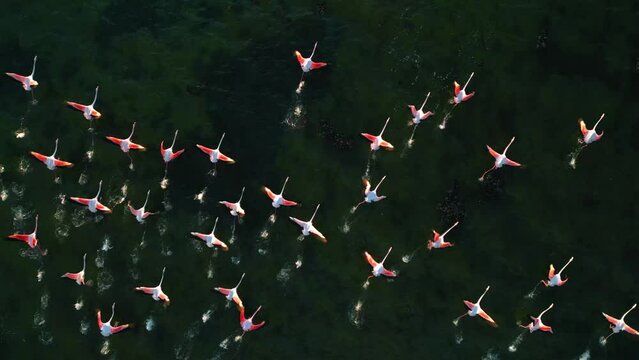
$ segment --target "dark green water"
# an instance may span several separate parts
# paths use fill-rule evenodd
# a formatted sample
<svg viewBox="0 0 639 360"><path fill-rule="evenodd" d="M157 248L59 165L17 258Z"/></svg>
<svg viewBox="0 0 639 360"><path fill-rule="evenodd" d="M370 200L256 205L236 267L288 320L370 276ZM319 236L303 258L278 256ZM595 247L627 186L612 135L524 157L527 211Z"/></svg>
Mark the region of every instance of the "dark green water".
<svg viewBox="0 0 639 360"><path fill-rule="evenodd" d="M36 103L8 76L0 82L1 183L8 196L0 205L0 234L31 231L36 213L40 215L39 239L48 254L43 259L20 242L3 241L0 256L0 347L3 359L57 358L68 359L292 359L414 358L437 359L632 359L638 340L627 333L613 336L604 347L598 340L610 332L601 311L620 317L637 299L638 244L635 234L639 180L635 167L638 150L639 6L634 1L480 1L252 1L3 1L0 5L0 70L28 74L33 56L38 55ZM396 145L396 152L379 152L369 166L373 183L388 175L379 192L389 198L349 215L349 209L360 200L369 147L359 132L378 132L387 116L392 118L384 137ZM216 201L237 199L243 185L247 188L243 203L247 214L228 253L213 252L189 236L189 231L209 231L219 215L218 236L228 242L234 219ZM259 316L267 325L235 342L239 330L238 315L212 287L233 285L244 271L247 275L239 290L249 313L262 304ZM266 241L260 237L271 211L270 202L259 190L262 184L278 190L285 176L291 177L285 194L303 204L302 208L280 209ZM603 112L605 136L582 151L574 171L567 163L580 135L577 122L582 116L590 127ZM370 270L361 253L366 249L379 259L390 245L394 248L386 264L400 273L395 281L374 278L366 292L361 287ZM81 114L64 106L64 100L90 103L95 86L100 84L93 162L84 155L92 148L88 124ZM134 322L137 327L104 340L95 325L95 308L106 311L115 300L117 322ZM571 280L562 288L540 289L534 299L524 298L553 262L559 269L571 255L576 258L565 273ZM508 154L525 167L499 169L482 184L476 179L492 164L485 143L501 151L512 136L518 137ZM481 304L501 326L492 328L478 318L465 318L456 328L450 321L465 311L462 299L475 301L487 284L492 288ZM407 149L409 104L419 105L428 91L435 116L417 128L415 145ZM295 93L301 72L292 51L309 55L314 41L320 41L315 60L330 62L329 67L311 73L300 96ZM516 352L508 351L530 313L536 315L553 301L556 307L543 318L556 332L526 334ZM96 217L61 197L94 195L100 178L104 181L103 200L114 213ZM436 128L450 108L453 80L463 83L472 71L475 97L453 110L446 131ZM170 141L176 128L180 130L176 147L188 150L169 167L169 189L159 188L165 167L158 152L160 140ZM220 165L216 177L207 174L212 166L194 144L214 146L225 131L224 152L238 161L235 165ZM298 242L299 229L286 216L309 218L316 203L322 204L314 224L329 238L325 245L311 238ZM103 136L127 137L132 121L137 122L135 139L150 150L132 154L135 170L128 170L129 159ZM52 173L27 154L31 150L49 154L59 136L59 156L77 166ZM157 284L163 265L168 267L163 287L173 302L167 308L131 289ZM433 228L442 231L459 219L460 225L446 237L457 246L429 253L425 247ZM140 206L148 189L152 189L148 209L162 211L141 226L126 210L126 200ZM80 269L84 252L88 254L87 278L94 286L80 287L59 275ZM356 301L363 300L359 327L351 321ZM639 313L631 313L625 321L639 327ZM408 264L400 258L421 246ZM193 200L206 187L204 204ZM25 138L16 138L17 129L28 129ZM348 216L351 231L342 230Z"/></svg>

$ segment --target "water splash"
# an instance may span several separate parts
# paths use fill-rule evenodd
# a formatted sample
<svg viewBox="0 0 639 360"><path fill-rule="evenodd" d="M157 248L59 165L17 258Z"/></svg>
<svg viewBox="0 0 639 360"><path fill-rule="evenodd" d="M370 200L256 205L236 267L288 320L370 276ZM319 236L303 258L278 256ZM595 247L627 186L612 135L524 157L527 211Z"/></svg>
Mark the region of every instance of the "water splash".
<svg viewBox="0 0 639 360"><path fill-rule="evenodd" d="M21 127L14 132L16 139L21 139L25 138L28 134L28 130L27 128Z"/></svg>
<svg viewBox="0 0 639 360"><path fill-rule="evenodd" d="M74 304L74 307L76 311L78 311L82 309L84 304L83 301L82 297L79 297Z"/></svg>
<svg viewBox="0 0 639 360"><path fill-rule="evenodd" d="M212 279L214 275L215 270L212 258L209 262L209 263L207 271L207 277L208 279Z"/></svg>
<svg viewBox="0 0 639 360"><path fill-rule="evenodd" d="M587 145L588 144L584 144L582 140L580 138L578 142L579 143L577 147L569 154L569 165L572 169L576 169L576 161L581 152Z"/></svg>
<svg viewBox="0 0 639 360"><path fill-rule="evenodd" d="M511 352L516 352L519 346L523 340L526 333L525 331L524 331L517 336L509 346L508 349Z"/></svg>
<svg viewBox="0 0 639 360"><path fill-rule="evenodd" d="M542 282L538 282L532 290L523 297L529 299L534 299L537 293L536 292L536 291L538 287L541 283Z"/></svg>
<svg viewBox="0 0 639 360"><path fill-rule="evenodd" d="M480 359L483 360L499 360L499 358L498 353L496 353L492 350L494 349L489 349L487 353Z"/></svg>
<svg viewBox="0 0 639 360"><path fill-rule="evenodd" d="M456 334L455 335L455 340L456 344L460 344L462 343L464 339L463 336L463 332L461 330Z"/></svg>
<svg viewBox="0 0 639 360"><path fill-rule="evenodd" d="M299 254L295 263L296 269L298 269L302 266L303 262L303 255L301 254Z"/></svg>
<svg viewBox="0 0 639 360"><path fill-rule="evenodd" d="M212 308L208 310L204 313L202 314L201 319L203 324L209 321L215 309L215 307L212 307Z"/></svg>
<svg viewBox="0 0 639 360"><path fill-rule="evenodd" d="M83 335L87 335L90 326L90 322L86 319L83 319L80 323L80 333Z"/></svg>
<svg viewBox="0 0 639 360"><path fill-rule="evenodd" d="M444 130L446 128L447 124L448 121L452 118L451 114L454 107L443 117L441 124L440 122L439 126L438 126L440 130Z"/></svg>
<svg viewBox="0 0 639 360"><path fill-rule="evenodd" d="M152 316L149 316L145 321L145 328L148 332L152 331L155 327L155 322Z"/></svg>
<svg viewBox="0 0 639 360"><path fill-rule="evenodd" d="M105 339L100 349L100 354L105 355L109 354L111 352L109 340L107 339Z"/></svg>
<svg viewBox="0 0 639 360"><path fill-rule="evenodd" d="M99 294L101 294L112 286L114 279L112 275L108 272L106 271L102 271L98 273L97 278L97 290Z"/></svg>
<svg viewBox="0 0 639 360"><path fill-rule="evenodd" d="M78 184L82 185L86 185L88 181L88 175L84 172L82 173L81 173L78 179Z"/></svg>
<svg viewBox="0 0 639 360"><path fill-rule="evenodd" d="M205 202L205 196L207 191L207 187L204 187L199 193L194 196L194 200L198 201L201 205L202 204Z"/></svg>
<svg viewBox="0 0 639 360"><path fill-rule="evenodd" d="M301 81L292 97L292 100L288 108L287 112L283 121L284 124L293 129L298 129L304 127L304 120L305 110L301 98L301 93L305 82Z"/></svg>
<svg viewBox="0 0 639 360"><path fill-rule="evenodd" d="M280 270L276 276L276 278L282 285L286 285L286 283L290 280L291 274L291 270L290 266L286 266L281 269Z"/></svg>
<svg viewBox="0 0 639 360"><path fill-rule="evenodd" d="M175 358L181 360L186 360L190 358L192 351L194 340L199 333L202 325L199 321L194 321L189 327L185 333L182 342L177 346L174 349Z"/></svg>
<svg viewBox="0 0 639 360"><path fill-rule="evenodd" d="M12 183L10 188L13 193L18 200L22 199L26 189L24 185L23 184L13 183Z"/></svg>
<svg viewBox="0 0 639 360"><path fill-rule="evenodd" d="M239 256L231 257L231 262L235 265L239 265L240 261L240 256L238 255Z"/></svg>
<svg viewBox="0 0 639 360"><path fill-rule="evenodd" d="M590 360L591 356L590 351L589 349L586 349L578 358L577 360Z"/></svg>
<svg viewBox="0 0 639 360"><path fill-rule="evenodd" d="M21 175L25 175L30 172L31 172L32 168L29 161L24 157L21 157L18 166L18 171Z"/></svg>
<svg viewBox="0 0 639 360"><path fill-rule="evenodd" d="M165 177L166 178L163 178L160 182L160 186L162 189L166 189L168 187L169 183L169 179Z"/></svg>

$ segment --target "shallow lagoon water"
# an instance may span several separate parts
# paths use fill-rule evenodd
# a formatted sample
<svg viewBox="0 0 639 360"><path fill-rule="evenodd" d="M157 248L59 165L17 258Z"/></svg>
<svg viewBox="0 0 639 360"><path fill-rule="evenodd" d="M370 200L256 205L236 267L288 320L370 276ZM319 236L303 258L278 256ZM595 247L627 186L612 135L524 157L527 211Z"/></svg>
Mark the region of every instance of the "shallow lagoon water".
<svg viewBox="0 0 639 360"><path fill-rule="evenodd" d="M28 74L33 56L38 55L36 103L8 76L0 84L1 234L32 230L34 214L40 214L39 238L48 255L43 258L16 242L4 241L0 253L0 350L5 358L226 359L402 357L449 359L629 358L637 340L626 334L612 336L604 348L598 341L610 331L600 311L619 316L637 300L638 247L635 234L639 180L636 172L639 52L637 47L639 7L631 1L506 2L408 1L385 3L377 1L156 1L33 2L5 1L0 6L0 62L2 70ZM240 332L237 312L212 287L233 285L246 272L240 291L249 312L263 304L259 317L268 325L235 341ZM269 201L258 189L264 184L276 190L288 175L287 196L302 203L302 208L279 209L265 241L261 234L272 212ZM577 146L579 117L591 126L604 111L604 139L585 148L572 170L568 156ZM103 341L95 324L95 308L107 311L115 300L117 322L134 322L137 327ZM543 318L556 334L526 334L514 353L508 349L522 331L516 326L554 301L556 307ZM576 257L565 273L571 279L564 288L540 289L532 299L526 296L552 263L560 268L570 256ZM370 270L361 253L365 250L379 258L393 245L387 265L400 273L396 280L372 279L366 289L361 288ZM492 164L485 143L501 151L513 135L517 138L508 155L526 166L500 169L481 183L476 179ZM481 304L501 326L495 330L476 318L450 323L465 310L462 299L475 300L488 284L492 288ZM60 196L94 196L100 179L104 180L103 199L113 214L93 216ZM325 245L310 237L298 242L299 230L286 216L308 217L317 202L322 204L314 223L329 239ZM95 85L101 86L96 107L103 113L92 134L82 115L65 107L63 101L91 102ZM291 52L310 53L314 41L319 41L316 59L331 65L305 76L305 86L297 93L300 69ZM367 171L373 181L388 175L379 192L389 199L349 212L362 197L361 176ZM188 232L209 230L219 215L217 234L224 241L236 237L229 252L217 252L200 245ZM369 161L369 147L359 132L378 132L387 116L392 118L384 137L396 145L396 152L379 152ZM159 141L171 142L175 129L181 130L175 148L187 148L184 156L169 165L167 189L159 187L165 170L159 152ZM437 114L419 126L409 149L408 104L420 104L430 90L429 108ZM163 266L168 267L163 287L172 300L168 308L132 290L136 286L153 284ZM150 150L132 154L134 172L127 156L103 136L128 136L132 121L137 121L135 139ZM60 138L59 156L77 166L51 172L27 154L31 150L50 154L56 138ZM215 177L208 174L213 167L194 145L214 146L224 132L223 150L238 163L218 165ZM452 81L464 82L472 71L475 97L451 111ZM433 228L441 232L459 219L460 225L446 237L456 247L429 252L425 248ZM238 225L217 201L236 199L244 185L246 218ZM161 212L139 225L126 209L128 199L139 206L150 188L149 210ZM79 271L85 251L91 287L82 288L58 276L68 271ZM358 325L351 322L355 305L362 302ZM637 327L639 315L631 312L628 323ZM422 244L409 263L401 259ZM436 126L449 114L445 131Z"/></svg>

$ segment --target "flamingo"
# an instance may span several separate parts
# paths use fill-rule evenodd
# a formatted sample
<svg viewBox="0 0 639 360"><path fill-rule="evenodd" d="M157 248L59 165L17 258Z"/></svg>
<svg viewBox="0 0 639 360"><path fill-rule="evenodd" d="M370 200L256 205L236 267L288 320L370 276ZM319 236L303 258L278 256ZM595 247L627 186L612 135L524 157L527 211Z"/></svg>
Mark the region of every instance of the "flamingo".
<svg viewBox="0 0 639 360"><path fill-rule="evenodd" d="M49 170L54 170L58 167L72 167L73 165L72 163L60 160L55 158L58 149L58 145L59 139L56 139L55 144L55 148L53 154L49 156L46 156L36 152L32 151L29 153L34 157L45 164Z"/></svg>
<svg viewBox="0 0 639 360"><path fill-rule="evenodd" d="M390 116L386 121L384 126L379 135L375 136L367 133L362 133L360 134L371 142L370 147L372 151L377 151L381 146L387 150L393 150L394 148L392 144L387 141L383 140L382 136L390 119Z"/></svg>
<svg viewBox="0 0 639 360"><path fill-rule="evenodd" d="M304 58L299 51L295 51L295 55L298 61L303 72L304 73L310 72L312 70L318 69L328 65L327 63L323 62L315 62L311 60L315 52L316 48L319 43L315 42L313 50L311 54L308 58Z"/></svg>
<svg viewBox="0 0 639 360"><path fill-rule="evenodd" d="M136 218L136 219L139 223L143 223L144 221L148 216L157 214L159 212L149 212L145 211L145 208L147 204L149 198L150 192L148 189L145 201L142 207L138 209L133 208L130 201L127 204L130 211Z"/></svg>
<svg viewBox="0 0 639 360"><path fill-rule="evenodd" d="M433 230L432 230L434 235L433 239L428 241L427 246L428 250L431 250L433 248L444 248L454 246L454 244L449 242L445 242L445 235L455 227L457 226L459 222L458 221L454 224L447 230L442 234L440 235L437 231Z"/></svg>
<svg viewBox="0 0 639 360"><path fill-rule="evenodd" d="M423 110L429 98L430 94L430 92L429 91L425 100L419 110L416 109L414 105L408 105L408 106L411 111L413 117L411 121L411 122L408 123L409 126L414 125L419 125L422 121L435 114L434 112L428 111L424 112Z"/></svg>
<svg viewBox="0 0 639 360"><path fill-rule="evenodd" d="M392 247L390 247L381 262L377 263L369 253L365 251L364 255L367 261L373 269L372 270L372 274L368 278L374 277L378 277L382 275L388 277L396 277L397 275L395 272L385 269L384 264L385 261L392 249Z"/></svg>
<svg viewBox="0 0 639 360"><path fill-rule="evenodd" d="M469 83L474 75L474 71L470 76L464 87L460 89L460 86L455 80L454 85L454 94L455 94L452 100L451 99L451 103L454 103L454 107L455 106L463 102L468 100L472 97L473 97L475 93L474 91L468 94L466 94L466 88Z"/></svg>
<svg viewBox="0 0 639 360"><path fill-rule="evenodd" d="M245 275L245 273L244 273L235 287L231 288L229 288L215 287L214 290L219 292L224 295L225 295L226 300L235 302L237 306L241 309L243 308L243 303L239 296L237 290L241 283Z"/></svg>
<svg viewBox="0 0 639 360"><path fill-rule="evenodd" d="M136 122L134 122L132 126L132 130L128 138L123 139L110 136L106 136L106 139L110 141L119 146L124 153L128 153L130 149L131 150L139 150L144 151L147 149L143 146L138 144L131 141L133 135L135 130Z"/></svg>
<svg viewBox="0 0 639 360"><path fill-rule="evenodd" d="M107 213L112 213L111 209L99 202L98 198L101 191L102 181L100 179L98 192L94 198L90 198L70 197L71 200L80 204L87 206L90 212L95 213L99 210L99 211Z"/></svg>
<svg viewBox="0 0 639 360"><path fill-rule="evenodd" d="M603 315L610 324L610 328L612 329L612 333L606 337L603 341L604 343L611 336L622 331L628 332L633 335L639 335L639 332L626 324L624 319L630 311L632 311L638 304L634 304L621 318L622 319L617 319L602 312Z"/></svg>
<svg viewBox="0 0 639 360"><path fill-rule="evenodd" d="M215 232L219 217L215 221L214 227L210 234L207 234L195 232L191 232L191 235L197 237L205 242L208 247L211 248L215 246L219 246L224 251L228 251L228 247L225 243L220 240L215 236Z"/></svg>
<svg viewBox="0 0 639 360"><path fill-rule="evenodd" d="M245 189L245 187L243 187L240 198L237 202L233 203L226 201L219 201L219 203L224 205L229 209L232 216L237 216L241 219L245 216L245 212L243 208L241 206L241 200L242 200Z"/></svg>
<svg viewBox="0 0 639 360"><path fill-rule="evenodd" d="M130 323L118 326L111 326L111 322L114 316L115 303L113 303L112 308L112 315L108 321L103 323L101 319L101 313L99 309L97 311L97 323L101 333L105 338L113 334L116 334L134 325Z"/></svg>
<svg viewBox="0 0 639 360"><path fill-rule="evenodd" d="M490 288L488 285L484 292L477 301L477 303L473 303L464 299L464 303L470 310L460 316L453 321L455 325L461 318L467 315L473 317L477 315L488 321L491 326L498 327L495 321L481 308L480 303L482 299L486 294Z"/></svg>
<svg viewBox="0 0 639 360"><path fill-rule="evenodd" d="M326 238L322 233L317 230L313 224L313 220L321 204L318 204L311 218L307 221L302 221L294 217L289 217L290 219L302 228L302 235L307 236L312 233L317 239L324 243L328 242Z"/></svg>
<svg viewBox="0 0 639 360"><path fill-rule="evenodd" d="M6 74L17 81L21 83L24 90L27 91L31 91L40 84L33 78L35 71L36 66L37 56L35 56L33 62L33 66L31 75L25 76L20 75L13 73L7 72Z"/></svg>
<svg viewBox="0 0 639 360"><path fill-rule="evenodd" d="M85 280L84 278L86 266L86 254L87 256L86 252L83 257L83 267L81 271L76 273L72 273L68 272L62 275L61 277L63 278L67 278L73 280L79 285L85 285Z"/></svg>
<svg viewBox="0 0 639 360"><path fill-rule="evenodd" d="M173 150L179 130L176 130L174 136L173 141L170 147L165 149L164 146L164 140L162 140L160 148L161 154L164 162L167 163L175 159L181 155L184 151L184 149L180 150L174 152Z"/></svg>
<svg viewBox="0 0 639 360"><path fill-rule="evenodd" d="M38 221L39 217L37 214L35 217L35 227L32 233L28 234L21 234L15 233L8 236L8 238L25 242L31 249L37 247L40 251L42 255L46 255L40 248L38 244L37 232L38 228Z"/></svg>
<svg viewBox="0 0 639 360"><path fill-rule="evenodd" d="M561 286L565 284L568 280L568 277L564 280L561 279L561 274L566 267L573 261L574 257L571 257L564 267L559 271L560 272L555 273L555 269L553 265L551 263L549 270L548 277L549 281L546 281L542 280L541 282L547 287Z"/></svg>
<svg viewBox="0 0 639 360"><path fill-rule="evenodd" d="M90 121L94 119L98 119L102 116L100 112L97 111L94 107L97 100L99 86L96 86L94 100L90 105L85 105L79 104L74 102L66 101L67 104L73 108L82 112L85 119Z"/></svg>
<svg viewBox="0 0 639 360"><path fill-rule="evenodd" d="M541 319L544 313L548 312L552 307L553 309L554 304L551 304L549 307L542 312L540 314L538 317L530 316L532 320L532 322L525 326L521 325L519 325L520 327L529 329L530 334L531 333L538 330L542 330L541 331L553 333L553 331L551 327L544 324L543 323Z"/></svg>
<svg viewBox="0 0 639 360"><path fill-rule="evenodd" d="M263 192L272 200L272 206L277 209L281 206L295 206L299 205L297 202L284 199L283 194L285 187L290 177L287 177L279 194L276 194L267 187L265 186L262 187Z"/></svg>
<svg viewBox="0 0 639 360"><path fill-rule="evenodd" d="M215 165L219 160L232 164L236 162L233 159L221 153L220 150L221 144L225 136L224 132L218 144L218 147L214 149L206 147L202 145L196 144L196 145L200 150L208 155L211 162Z"/></svg>
<svg viewBox="0 0 639 360"><path fill-rule="evenodd" d="M360 202L353 208L353 212L361 205L365 203L374 203L382 200L386 198L384 195L380 196L377 195L377 191L379 187L385 179L386 177L385 175L379 182L375 188L371 192L371 185L369 181L365 178L363 179L363 183L365 187L364 192L364 199Z"/></svg>
<svg viewBox="0 0 639 360"><path fill-rule="evenodd" d="M155 287L136 287L135 290L137 291L141 291L152 296L153 299L157 301L163 301L168 304L170 301L169 297L164 293L161 287L164 277L166 267L164 267L162 272L162 276L159 284Z"/></svg>
<svg viewBox="0 0 639 360"><path fill-rule="evenodd" d="M583 136L583 141L586 145L594 142L599 140L605 134L603 130L599 135L596 131L596 128L600 121L604 118L605 114L604 112L591 130L587 129L586 125L583 119L580 119L579 123L581 132Z"/></svg>
<svg viewBox="0 0 639 360"><path fill-rule="evenodd" d="M240 308L240 324L242 329L244 333L251 331L257 330L265 324L265 320L257 324L253 324L253 319L258 312L260 311L261 307L260 305L255 312L251 317L247 318L245 316L245 311L243 306L241 307Z"/></svg>
<svg viewBox="0 0 639 360"><path fill-rule="evenodd" d="M492 149L490 146L486 145L490 154L494 157L495 161L493 167L485 171L479 179L480 181L484 180L485 175L494 170L500 168L504 165L519 167L521 164L511 160L507 158L506 153L508 149L514 141L515 137L514 136L504 150L503 154L501 154Z"/></svg>

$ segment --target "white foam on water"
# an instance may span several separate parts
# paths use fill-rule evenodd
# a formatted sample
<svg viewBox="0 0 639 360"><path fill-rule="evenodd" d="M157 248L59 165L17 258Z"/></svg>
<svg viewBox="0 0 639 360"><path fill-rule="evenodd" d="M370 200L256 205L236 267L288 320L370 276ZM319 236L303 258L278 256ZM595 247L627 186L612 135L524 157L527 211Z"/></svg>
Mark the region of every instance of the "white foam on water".
<svg viewBox="0 0 639 360"><path fill-rule="evenodd" d="M49 293L45 291L46 292L43 292L40 299L41 307L42 310L46 310L48 308L49 300Z"/></svg>
<svg viewBox="0 0 639 360"><path fill-rule="evenodd" d="M40 332L39 337L40 343L44 345L49 345L53 343L53 337L51 333L47 330L46 329L42 329Z"/></svg>
<svg viewBox="0 0 639 360"><path fill-rule="evenodd" d="M215 271L213 262L212 259L209 263L207 271L207 277L208 279L212 279L214 275Z"/></svg>
<svg viewBox="0 0 639 360"><path fill-rule="evenodd" d="M161 255L166 256L170 256L173 254L171 249L163 242L162 241L161 248Z"/></svg>
<svg viewBox="0 0 639 360"><path fill-rule="evenodd" d="M517 336L513 342L509 345L508 350L511 352L515 352L518 350L518 346L520 345L524 338L524 336L526 333L527 332L522 332Z"/></svg>
<svg viewBox="0 0 639 360"><path fill-rule="evenodd" d="M151 331L155 328L155 322L152 316L149 316L145 321L145 329L150 332Z"/></svg>
<svg viewBox="0 0 639 360"><path fill-rule="evenodd" d="M291 269L289 266L285 266L280 270L276 276L277 280L284 285L290 280Z"/></svg>
<svg viewBox="0 0 639 360"><path fill-rule="evenodd" d="M108 272L106 271L102 271L98 273L97 280L97 290L99 294L101 294L112 286L114 279L112 275Z"/></svg>
<svg viewBox="0 0 639 360"><path fill-rule="evenodd" d="M576 359L579 360L590 360L591 358L590 350L588 349L587 349Z"/></svg>
<svg viewBox="0 0 639 360"><path fill-rule="evenodd" d="M295 263L296 269L298 269L302 266L303 262L303 257L300 253L300 256L299 254Z"/></svg>
<svg viewBox="0 0 639 360"><path fill-rule="evenodd" d="M75 310L78 311L82 309L84 304L83 305L83 301L82 297L79 297L76 301L74 305Z"/></svg>
<svg viewBox="0 0 639 360"><path fill-rule="evenodd" d="M201 317L202 323L205 323L209 321L212 315L214 310L215 310L215 307L212 307L212 308L208 310L204 313L203 313Z"/></svg>
<svg viewBox="0 0 639 360"><path fill-rule="evenodd" d="M105 339L100 349L100 354L105 355L109 354L111 352L109 340L107 339Z"/></svg>
<svg viewBox="0 0 639 360"><path fill-rule="evenodd" d="M219 347L225 350L227 350L231 339L231 336L229 336L226 338L221 342L220 341Z"/></svg>
<svg viewBox="0 0 639 360"><path fill-rule="evenodd" d="M354 305L349 312L349 319L352 324L359 329L360 329L363 323L363 318L362 313L364 306L364 300L360 298L357 301Z"/></svg>
<svg viewBox="0 0 639 360"><path fill-rule="evenodd" d="M3 188L0 192L0 200L5 201L8 199L8 195L9 195L7 190Z"/></svg>
<svg viewBox="0 0 639 360"><path fill-rule="evenodd" d="M42 268L38 270L36 277L39 283L40 282L41 282L45 273L45 272Z"/></svg>
<svg viewBox="0 0 639 360"><path fill-rule="evenodd" d="M167 219L163 218L159 218L157 221L157 229L160 236L164 236L166 233L168 229L168 223Z"/></svg>
<svg viewBox="0 0 639 360"><path fill-rule="evenodd" d="M300 235L295 239L299 242L302 242L305 238L306 237L302 234Z"/></svg>
<svg viewBox="0 0 639 360"><path fill-rule="evenodd" d="M231 262L235 265L239 265L240 261L240 256L238 255L239 256L231 257Z"/></svg>
<svg viewBox="0 0 639 360"><path fill-rule="evenodd" d="M90 218L87 211L84 210L86 209L80 208L75 208L72 213L71 216L71 224L75 227L77 228L82 226L90 221Z"/></svg>
<svg viewBox="0 0 639 360"><path fill-rule="evenodd" d="M90 327L90 323L85 317L80 323L80 333L83 335L87 335Z"/></svg>
<svg viewBox="0 0 639 360"><path fill-rule="evenodd" d="M455 340L456 344L460 344L464 341L463 334L460 330L455 336Z"/></svg>
<svg viewBox="0 0 639 360"><path fill-rule="evenodd" d="M199 193L194 196L194 200L198 201L201 205L202 204L205 202L205 197L207 190L207 189L205 186Z"/></svg>
<svg viewBox="0 0 639 360"><path fill-rule="evenodd" d="M489 349L487 353L480 359L483 360L499 360L499 356L497 352L496 354L493 349Z"/></svg>
<svg viewBox="0 0 639 360"><path fill-rule="evenodd" d="M162 202L163 208L164 206L164 211L168 211L172 210L173 207L169 197L167 192L166 194L165 192Z"/></svg>
<svg viewBox="0 0 639 360"><path fill-rule="evenodd" d="M11 183L11 190L15 196L19 199L21 199L24 194L26 188L25 187L23 184L13 183Z"/></svg>
<svg viewBox="0 0 639 360"><path fill-rule="evenodd" d="M160 186L162 189L166 189L169 185L169 179L165 177L166 178L163 178L160 182Z"/></svg>
<svg viewBox="0 0 639 360"><path fill-rule="evenodd" d="M26 128L21 127L20 129L16 130L14 134L15 134L16 139L21 139L25 138L28 134L28 129Z"/></svg>
<svg viewBox="0 0 639 360"><path fill-rule="evenodd" d="M81 173L78 179L78 184L82 185L86 185L88 181L88 177L86 173L84 172L82 173Z"/></svg>
<svg viewBox="0 0 639 360"><path fill-rule="evenodd" d="M36 329L44 326L46 322L46 321L42 312L38 310L34 314L33 320L33 324Z"/></svg>
<svg viewBox="0 0 639 360"><path fill-rule="evenodd" d="M22 158L21 156L18 166L18 171L21 175L25 175L30 172L31 172L32 168L27 158L23 156Z"/></svg>

